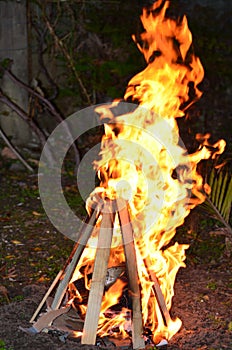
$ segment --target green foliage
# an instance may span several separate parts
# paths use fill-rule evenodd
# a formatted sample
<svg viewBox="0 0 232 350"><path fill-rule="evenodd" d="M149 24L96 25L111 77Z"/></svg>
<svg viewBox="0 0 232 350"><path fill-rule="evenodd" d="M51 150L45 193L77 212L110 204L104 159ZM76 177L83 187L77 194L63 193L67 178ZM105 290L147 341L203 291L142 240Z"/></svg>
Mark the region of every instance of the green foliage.
<svg viewBox="0 0 232 350"><path fill-rule="evenodd" d="M190 261L194 261L194 263L199 263L218 262L225 250L225 243L223 238L219 236L211 237L213 236L202 236L193 241L192 242L190 247L188 251L189 257L188 255L188 260Z"/></svg>
<svg viewBox="0 0 232 350"><path fill-rule="evenodd" d="M210 80L215 82L214 90L220 91L225 90L231 85L232 77L232 73L231 56L232 52L231 37L231 30L227 22L232 14L229 11L224 13L221 19L214 19L219 16L215 9L214 9L209 6L207 7L198 8L197 15L196 13L189 18L190 28L194 36L194 47L197 54L201 59L203 65L206 69L206 76L211 78ZM216 83L220 81L220 85ZM218 23L218 25L214 24Z"/></svg>
<svg viewBox="0 0 232 350"><path fill-rule="evenodd" d="M144 61L142 56L133 42L131 36L136 30L137 25L139 21L139 11L137 7L133 6L129 3L115 0L110 2L104 1L98 2L89 0L87 3L83 1L75 2L69 1L48 3L45 7L43 0L37 0L34 4L30 6L34 39L39 41L43 40L46 48L43 53L47 55L51 61L55 63L61 73L56 79L55 83L59 88L59 97L76 96L74 101L83 106L86 102L97 103L110 99L123 97L125 87L132 76L142 68ZM48 28L45 37L39 37L41 27ZM51 67L47 64L47 70L49 71Z"/></svg>
<svg viewBox="0 0 232 350"><path fill-rule="evenodd" d="M13 349L11 346L10 348L6 346L5 342L1 339L0 340L0 350L13 350Z"/></svg>
<svg viewBox="0 0 232 350"><path fill-rule="evenodd" d="M22 295L18 295L11 299L12 302L15 302L24 300L24 296Z"/></svg>
<svg viewBox="0 0 232 350"><path fill-rule="evenodd" d="M8 58L6 58L1 61L0 62L0 79L2 79L4 74L4 70L7 69L9 69L12 63L12 60Z"/></svg>
<svg viewBox="0 0 232 350"><path fill-rule="evenodd" d="M207 285L207 288L213 290L214 292L217 288L217 285L215 281L211 281L213 282L209 282Z"/></svg>
<svg viewBox="0 0 232 350"><path fill-rule="evenodd" d="M200 207L205 210L214 218L220 221L224 225L232 232L230 225L230 218L232 202L232 178L231 173L229 169L222 169L224 168L218 170L213 168L211 171L208 182L211 188L211 192L209 196L207 196L206 200Z"/></svg>

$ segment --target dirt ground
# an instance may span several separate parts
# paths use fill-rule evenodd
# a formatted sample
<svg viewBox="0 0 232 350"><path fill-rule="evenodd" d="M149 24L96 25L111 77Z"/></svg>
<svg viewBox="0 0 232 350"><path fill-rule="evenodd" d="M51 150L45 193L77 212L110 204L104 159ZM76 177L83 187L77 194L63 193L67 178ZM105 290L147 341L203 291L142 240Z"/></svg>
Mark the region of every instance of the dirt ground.
<svg viewBox="0 0 232 350"><path fill-rule="evenodd" d="M89 346L82 346L76 341L69 339L64 343L60 338L60 334L52 334L40 333L32 336L21 331L18 327L30 327L29 321L43 296L57 273L70 253L73 243L55 230L49 222L40 203L36 176L21 172L10 171L6 168L1 170L1 207L0 225L1 229L0 312L0 350L12 350L31 349L35 350L58 349L64 350L73 349L110 349L109 345ZM232 349L232 264L230 252L226 252L225 237L211 234L216 224L203 216L197 217L198 213L193 213L194 220L178 231L176 240L181 243L190 243L190 248L187 252L186 267L181 269L178 274L175 286L175 293L171 314L174 318L179 317L183 322L182 328L169 342L167 349L174 350L182 349L187 350L228 350ZM70 196L70 203L76 207L80 214L82 204L77 193L67 180L65 188L66 194ZM122 349L131 349L128 345ZM148 349L154 349L151 345Z"/></svg>
<svg viewBox="0 0 232 350"><path fill-rule="evenodd" d="M172 316L177 316L182 319L183 323L181 330L170 340L167 349L201 350L205 349L214 350L230 350L232 347L232 332L231 328L232 312L232 298L231 283L232 279L231 268L231 262L225 261L218 266L199 266L197 267L189 266L178 274L177 281L175 287L175 294L172 311ZM71 349L84 349L88 350L97 349L108 349L109 347L80 346L77 342L67 339L65 344L55 335L42 333L34 335L29 335L21 331L18 327L30 327L29 321L41 298L46 289L46 287L37 285L25 286L23 290L24 300L20 301L15 301L0 308L0 338L4 340L6 345L6 349L13 349L17 350L26 349L40 350ZM159 349L166 349L163 346ZM131 349L129 346L125 349Z"/></svg>

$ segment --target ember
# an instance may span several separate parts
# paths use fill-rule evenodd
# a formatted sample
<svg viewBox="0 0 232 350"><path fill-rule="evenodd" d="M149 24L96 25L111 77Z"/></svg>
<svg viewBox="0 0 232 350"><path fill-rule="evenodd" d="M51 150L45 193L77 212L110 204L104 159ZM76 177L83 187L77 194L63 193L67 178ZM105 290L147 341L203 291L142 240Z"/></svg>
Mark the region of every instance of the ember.
<svg viewBox="0 0 232 350"><path fill-rule="evenodd" d="M70 263L64 273L51 307L54 311L62 305L71 306L78 312L80 329L76 329L79 337L84 325L82 344L95 344L96 334L102 337L108 335L118 338L129 338L132 329L133 348L143 348L146 330L150 332L149 338L155 344L171 338L181 327L181 319L172 320L169 313L174 293L174 282L179 268L184 266L186 245L177 243L170 245L178 226L182 225L190 210L205 200L203 179L197 172L197 164L203 159L207 159L223 151L225 144L223 140L209 148L207 138L197 137L203 142L195 153L189 155L180 139L176 118L183 116L186 108L202 95L197 86L203 78L204 72L199 59L194 55L191 47L192 39L185 16L176 20L167 16L169 1L157 0L152 7L143 9L141 20L145 31L140 38L133 37L148 64L144 70L132 78L128 85L124 99L138 102L139 106L131 112L114 114L121 102L116 100L110 105L99 106L96 110L102 119L108 119L109 123L105 125L105 134L102 140L101 157L95 164L101 183L91 194L87 202L87 207L90 217L98 206L98 216L93 233L87 232L81 238L82 245L77 246ZM106 214L106 203L123 203ZM127 220L122 219L123 210ZM64 295L69 299L64 301ZM100 202L103 206L99 209ZM128 300L123 303L123 298Z"/></svg>

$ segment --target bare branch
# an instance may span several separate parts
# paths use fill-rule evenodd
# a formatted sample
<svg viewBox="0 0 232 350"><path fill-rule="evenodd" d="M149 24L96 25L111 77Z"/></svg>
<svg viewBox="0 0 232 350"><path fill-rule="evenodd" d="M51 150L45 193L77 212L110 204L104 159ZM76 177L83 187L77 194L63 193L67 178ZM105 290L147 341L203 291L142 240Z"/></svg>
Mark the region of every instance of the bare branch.
<svg viewBox="0 0 232 350"><path fill-rule="evenodd" d="M44 134L37 125L34 121L33 119L28 118L28 116L26 112L18 105L12 101L9 97L4 94L0 88L0 102L1 102L7 105L7 106L18 114L31 128L36 134L38 137L42 145L44 145L46 141L46 138Z"/></svg>
<svg viewBox="0 0 232 350"><path fill-rule="evenodd" d="M90 105L91 104L91 100L89 95L75 67L74 61L72 57L70 55L67 49L63 43L57 35L53 27L49 21L46 15L43 12L43 16L47 27L50 33L53 37L57 46L61 51L65 57L68 62L69 66L72 71L82 90L82 92L86 99L88 104Z"/></svg>
<svg viewBox="0 0 232 350"><path fill-rule="evenodd" d="M4 141L7 145L13 152L21 162L30 172L34 172L33 168L29 165L19 152L18 152L14 146L10 141L2 129L0 127L0 135Z"/></svg>
<svg viewBox="0 0 232 350"><path fill-rule="evenodd" d="M46 142L46 137L44 133L40 128L35 122L34 119L28 117L28 114L19 106L15 103L7 96L3 93L1 89L0 90L0 102L4 103L6 105L15 112L28 124L38 137L39 140L42 146L44 146ZM55 158L50 149L47 152L47 156L51 164L55 164Z"/></svg>
<svg viewBox="0 0 232 350"><path fill-rule="evenodd" d="M56 119L59 122L64 122L64 127L67 133L67 136L72 140L74 139L73 138L69 128L62 115L60 114L52 103L42 95L37 92L29 86L17 78L10 70L6 69L4 71L7 76L15 83L26 90L33 96L39 99L43 104ZM72 147L74 151L75 155L75 158L76 166L78 166L80 161L80 157L79 152L75 144L75 142L72 142Z"/></svg>

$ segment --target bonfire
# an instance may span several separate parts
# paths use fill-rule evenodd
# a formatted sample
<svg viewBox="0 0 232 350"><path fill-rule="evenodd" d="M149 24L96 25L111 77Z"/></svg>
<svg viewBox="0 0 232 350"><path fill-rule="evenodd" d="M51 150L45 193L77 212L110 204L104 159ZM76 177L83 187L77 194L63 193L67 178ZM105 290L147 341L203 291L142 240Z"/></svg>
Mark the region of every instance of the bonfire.
<svg viewBox="0 0 232 350"><path fill-rule="evenodd" d="M196 169L201 160L213 157L222 152L225 146L224 140L208 147L208 135L198 135L199 147L194 153L189 154L180 138L177 119L185 116L185 110L201 96L198 86L205 74L199 58L195 56L192 46L192 36L185 16L175 19L168 15L169 1L158 0L151 6L143 9L141 19L144 31L139 37L132 36L147 63L147 67L130 80L123 100L128 102L124 108L124 102L119 100L96 107L96 111L101 119L107 120L99 157L93 164L100 180L100 184L90 195L87 201L87 209L93 229L83 233L72 254L66 267L58 277L60 285L51 306L52 311L58 310L60 314L74 310L78 315L76 325L72 330L74 336L81 337L83 344L95 344L97 337L109 336L117 340L128 339L132 336L133 348L143 348L146 342L157 344L167 341L177 333L182 323L179 318L172 319L170 315L176 275L180 267L185 267L185 252L189 245L174 242L176 228L183 224L184 220L193 208L205 200L205 195L210 189ZM39 332L45 326L40 318L33 326ZM53 326L60 327L54 321Z"/></svg>

